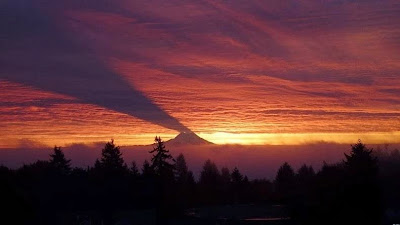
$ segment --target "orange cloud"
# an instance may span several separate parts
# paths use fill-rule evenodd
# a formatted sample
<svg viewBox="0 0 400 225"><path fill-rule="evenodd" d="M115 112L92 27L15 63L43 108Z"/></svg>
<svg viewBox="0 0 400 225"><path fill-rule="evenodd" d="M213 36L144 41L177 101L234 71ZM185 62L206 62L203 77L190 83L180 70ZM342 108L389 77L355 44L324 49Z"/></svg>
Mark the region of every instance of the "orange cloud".
<svg viewBox="0 0 400 225"><path fill-rule="evenodd" d="M399 113L400 89L399 73L400 69L398 13L399 5L394 1L352 3L348 1L328 1L323 3L312 1L245 1L200 1L136 2L121 0L108 5L89 1L83 8L66 2L63 8L48 6L57 28L71 36L73 40L86 47L83 51L69 53L64 47L61 53L44 49L43 51L62 61L69 71L92 57L104 64L104 70L112 70L118 78L151 100L157 106L186 126L216 143L232 142L245 144L278 143L295 144L321 141L352 142L360 136L374 143L397 142L400 129ZM0 93L3 131L1 138L13 140L15 146L19 140L28 138L48 144L102 141L111 137L119 138L123 145L149 143L155 134L161 134L166 137L173 137L176 132L98 105L80 102L80 98L56 94L52 91L38 90L15 82L3 81ZM29 67L25 68L20 56L27 53L15 43L0 59L15 58L15 62L7 64L7 68L14 68L22 70L21 74L29 74ZM33 37L28 36L18 43L27 43L38 38L49 39L48 34L40 32ZM55 66L43 60L36 62L40 67Z"/></svg>

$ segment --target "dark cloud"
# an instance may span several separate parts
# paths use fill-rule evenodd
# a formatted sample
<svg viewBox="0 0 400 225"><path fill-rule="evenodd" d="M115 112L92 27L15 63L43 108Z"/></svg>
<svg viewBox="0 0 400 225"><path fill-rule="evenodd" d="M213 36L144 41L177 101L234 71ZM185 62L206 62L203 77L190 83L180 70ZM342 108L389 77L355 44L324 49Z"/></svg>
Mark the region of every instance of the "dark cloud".
<svg viewBox="0 0 400 225"><path fill-rule="evenodd" d="M1 102L0 103L0 107L7 107L5 108L12 107L32 107L30 106L39 107L44 107L49 108L57 104L66 104L77 103L77 100L68 99L50 98L48 99L43 99L34 101L20 102L14 102L10 101L6 102L7 101Z"/></svg>
<svg viewBox="0 0 400 225"><path fill-rule="evenodd" d="M83 102L94 104L113 110L131 115L137 118L151 122L173 130L182 131L189 129L167 113L141 92L129 85L127 81L104 65L89 48L72 34L65 31L54 21L58 17L50 17L48 10L40 10L43 5L29 1L12 1L2 2L3 10L1 14L0 45L3 51L0 57L0 65L2 69L0 78L53 92L72 96Z"/></svg>
<svg viewBox="0 0 400 225"><path fill-rule="evenodd" d="M304 115L320 115L327 116L325 115L342 116L349 116L367 118L377 118L375 117L383 118L385 117L394 119L399 117L400 113L388 113L380 112L382 113L362 112L347 112L349 111L344 112L336 111L316 110L264 110L263 113L268 114L283 114Z"/></svg>
<svg viewBox="0 0 400 225"><path fill-rule="evenodd" d="M383 88L385 89L380 89L381 92L387 93L395 95L400 95L400 88Z"/></svg>

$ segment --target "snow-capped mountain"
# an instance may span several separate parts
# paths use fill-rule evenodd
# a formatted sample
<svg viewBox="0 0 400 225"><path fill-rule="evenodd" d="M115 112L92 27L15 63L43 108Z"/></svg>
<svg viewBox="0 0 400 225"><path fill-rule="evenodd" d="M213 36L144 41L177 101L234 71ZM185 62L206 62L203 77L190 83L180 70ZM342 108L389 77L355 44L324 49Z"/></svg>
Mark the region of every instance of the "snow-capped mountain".
<svg viewBox="0 0 400 225"><path fill-rule="evenodd" d="M172 145L209 145L214 144L200 137L193 132L182 132L179 134L174 138L170 140L166 141L166 144L171 146Z"/></svg>

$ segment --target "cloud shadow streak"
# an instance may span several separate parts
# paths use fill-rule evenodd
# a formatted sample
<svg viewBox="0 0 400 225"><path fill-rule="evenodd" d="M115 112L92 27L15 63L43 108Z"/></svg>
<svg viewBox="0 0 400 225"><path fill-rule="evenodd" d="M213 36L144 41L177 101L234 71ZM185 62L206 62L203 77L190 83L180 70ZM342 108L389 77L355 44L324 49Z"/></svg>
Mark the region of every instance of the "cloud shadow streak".
<svg viewBox="0 0 400 225"><path fill-rule="evenodd" d="M140 91L136 90L118 74L108 68L97 57L90 48L82 43L75 34L68 33L55 23L56 18L49 13L41 9L39 4L32 3L31 1L7 1L0 4L3 9L0 15L0 46L3 52L0 56L0 79L16 82L48 91L71 96L82 102L96 105L133 116L140 119L171 129L179 131L189 131L189 129L157 105Z"/></svg>

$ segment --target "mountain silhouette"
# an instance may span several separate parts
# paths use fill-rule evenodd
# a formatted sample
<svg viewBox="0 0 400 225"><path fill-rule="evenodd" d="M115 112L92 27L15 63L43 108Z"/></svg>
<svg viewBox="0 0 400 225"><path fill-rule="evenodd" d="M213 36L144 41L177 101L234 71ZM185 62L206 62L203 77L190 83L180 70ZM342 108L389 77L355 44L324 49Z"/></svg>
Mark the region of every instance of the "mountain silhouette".
<svg viewBox="0 0 400 225"><path fill-rule="evenodd" d="M166 141L166 144L170 146L185 145L210 145L215 144L200 137L193 132L181 132L174 138L170 140Z"/></svg>

